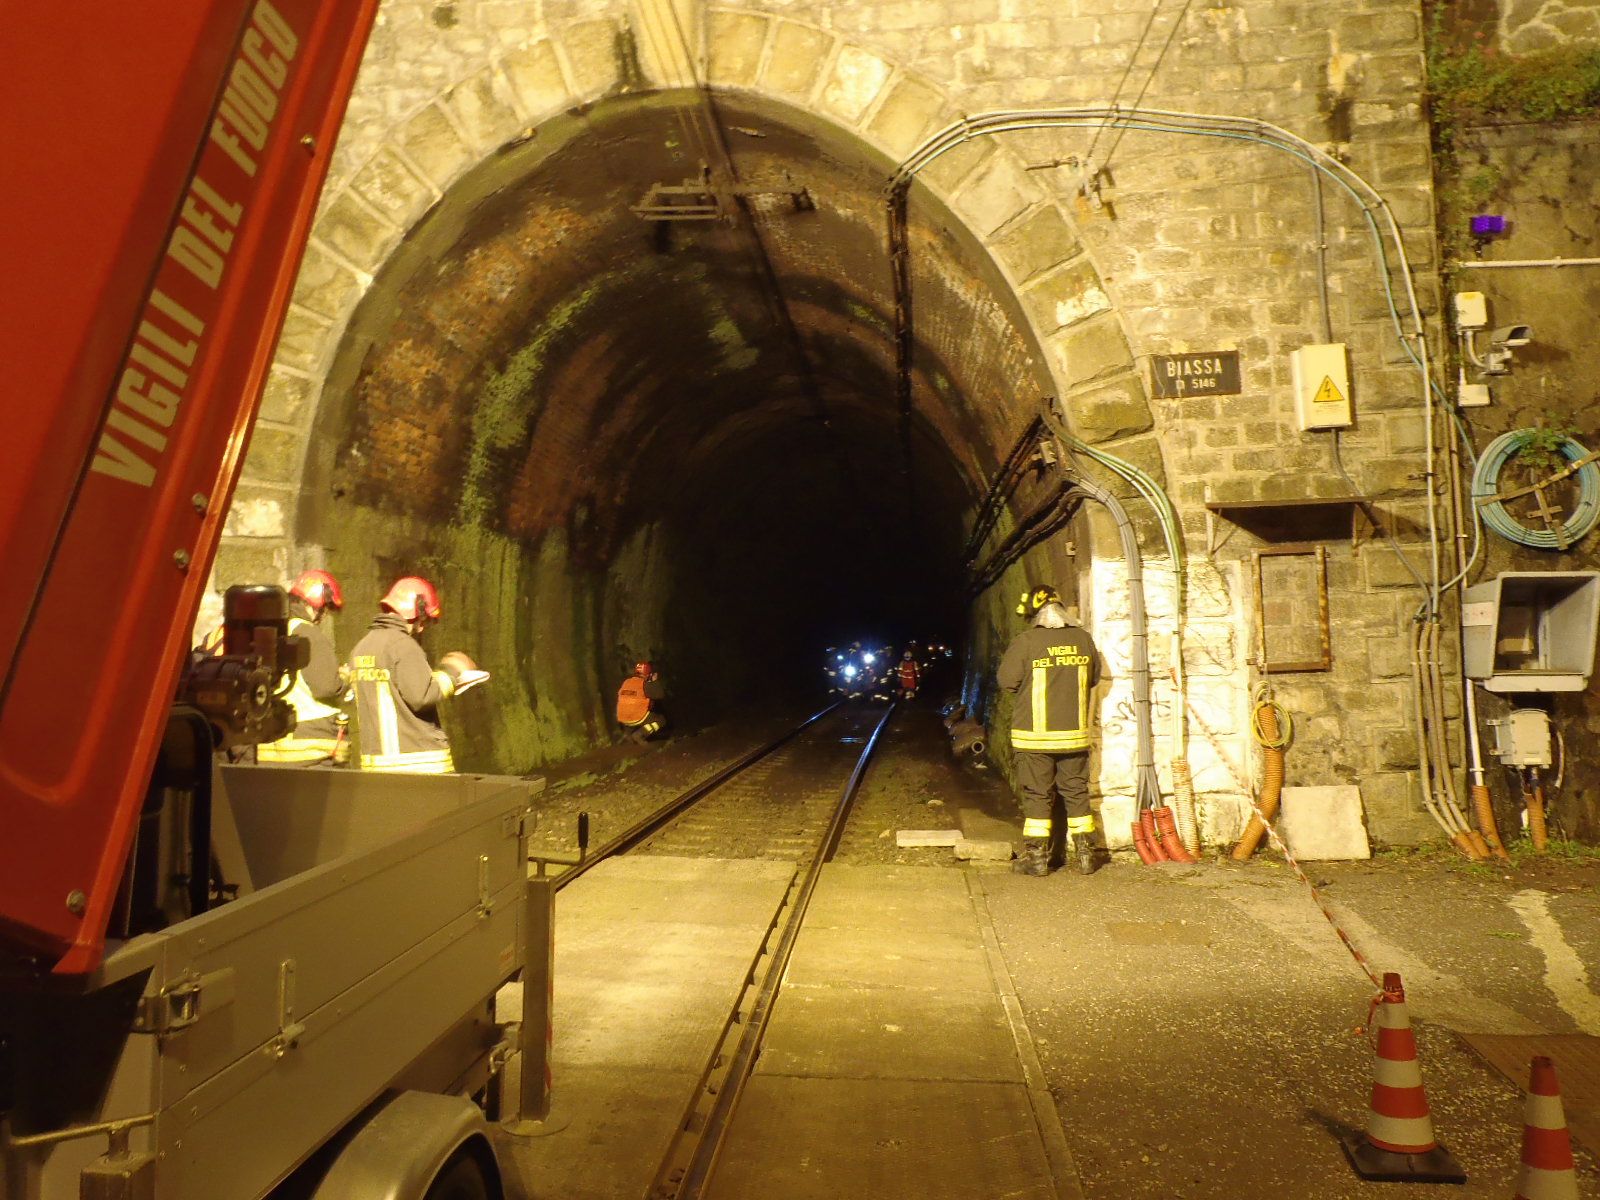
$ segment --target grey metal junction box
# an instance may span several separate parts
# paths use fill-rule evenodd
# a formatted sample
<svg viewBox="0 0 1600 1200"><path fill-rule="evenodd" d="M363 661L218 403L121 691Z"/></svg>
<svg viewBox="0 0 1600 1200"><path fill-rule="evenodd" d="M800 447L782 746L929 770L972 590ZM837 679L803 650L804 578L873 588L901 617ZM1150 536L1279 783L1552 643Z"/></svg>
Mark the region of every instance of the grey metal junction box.
<svg viewBox="0 0 1600 1200"><path fill-rule="evenodd" d="M1495 693L1583 691L1593 668L1597 631L1600 626L1600 571L1508 572L1464 590L1462 614L1465 674Z"/></svg>

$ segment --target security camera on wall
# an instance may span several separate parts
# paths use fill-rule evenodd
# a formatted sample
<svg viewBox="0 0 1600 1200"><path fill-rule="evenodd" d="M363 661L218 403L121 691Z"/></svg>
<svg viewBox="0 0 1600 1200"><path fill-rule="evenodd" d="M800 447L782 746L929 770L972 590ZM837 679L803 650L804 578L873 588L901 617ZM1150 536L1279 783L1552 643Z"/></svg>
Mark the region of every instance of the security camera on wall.
<svg viewBox="0 0 1600 1200"><path fill-rule="evenodd" d="M1480 355L1478 337L1487 327L1487 298L1480 292L1463 292L1455 295L1455 313L1458 336L1464 359L1485 376L1501 376L1510 374L1513 363L1513 348L1530 344L1532 335L1531 326L1522 323L1497 327L1488 333L1488 345ZM1467 387L1465 372L1462 373L1463 388Z"/></svg>

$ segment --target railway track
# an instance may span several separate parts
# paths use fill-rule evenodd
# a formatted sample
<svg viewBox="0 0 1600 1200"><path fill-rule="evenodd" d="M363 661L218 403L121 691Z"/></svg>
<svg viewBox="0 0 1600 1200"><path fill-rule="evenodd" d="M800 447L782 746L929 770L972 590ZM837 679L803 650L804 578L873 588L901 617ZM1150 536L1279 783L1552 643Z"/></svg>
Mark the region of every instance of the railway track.
<svg viewBox="0 0 1600 1200"><path fill-rule="evenodd" d="M744 1086L755 1066L784 974L821 872L834 854L850 820L859 787L895 709L837 706L823 711L684 792L566 868L554 883L558 890L578 885L587 871L617 854L758 859L793 864L793 871L733 1001L646 1195L649 1200L690 1200L707 1194L721 1151L733 1127Z"/></svg>

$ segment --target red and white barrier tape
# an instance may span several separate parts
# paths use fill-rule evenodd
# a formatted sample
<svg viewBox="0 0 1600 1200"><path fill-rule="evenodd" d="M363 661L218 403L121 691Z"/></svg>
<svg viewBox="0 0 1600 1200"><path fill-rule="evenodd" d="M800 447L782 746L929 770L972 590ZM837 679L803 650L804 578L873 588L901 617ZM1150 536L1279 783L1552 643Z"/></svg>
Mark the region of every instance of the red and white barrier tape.
<svg viewBox="0 0 1600 1200"><path fill-rule="evenodd" d="M1229 771L1243 796L1247 798L1256 817L1263 823L1271 845L1281 853L1304 885L1342 943L1365 974L1379 990L1369 1011L1367 1027L1371 1025L1371 1015L1381 1001L1383 984L1381 974L1376 972L1340 926L1316 886L1312 883L1279 835L1273 824L1259 807L1252 787L1246 782L1228 759L1216 734L1185 696L1183 701L1191 717L1210 741L1219 761Z"/></svg>

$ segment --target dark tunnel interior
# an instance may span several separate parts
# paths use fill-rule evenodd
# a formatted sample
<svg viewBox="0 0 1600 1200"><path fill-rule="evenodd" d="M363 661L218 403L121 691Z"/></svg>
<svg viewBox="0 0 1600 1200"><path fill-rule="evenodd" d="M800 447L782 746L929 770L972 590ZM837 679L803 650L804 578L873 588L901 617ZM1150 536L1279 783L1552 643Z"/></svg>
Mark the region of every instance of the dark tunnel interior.
<svg viewBox="0 0 1600 1200"><path fill-rule="evenodd" d="M561 707L578 735L600 733L614 679L638 656L659 664L685 724L704 723L763 698L821 692L824 648L856 639L898 645L910 639L960 644L967 613L961 546L988 477L1023 422L1023 398L1043 392L1044 370L997 272L954 220L929 200L910 228L915 337L907 383L897 376L896 303L883 192L893 164L832 128L769 102L635 95L548 124L475 168L400 243L360 304L323 391L299 532L376 595L386 570L410 561L462 598L434 643L465 641L496 660L517 659L531 704ZM555 753L552 744L479 748L501 767ZM702 205L701 219L661 219L663 199ZM557 643L576 663L556 666Z"/></svg>

